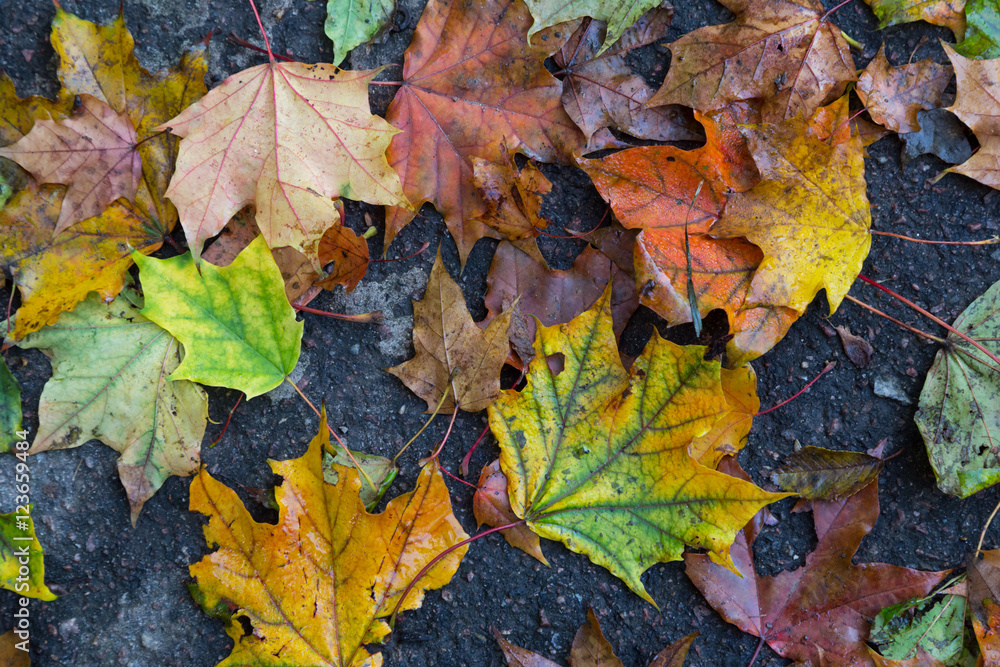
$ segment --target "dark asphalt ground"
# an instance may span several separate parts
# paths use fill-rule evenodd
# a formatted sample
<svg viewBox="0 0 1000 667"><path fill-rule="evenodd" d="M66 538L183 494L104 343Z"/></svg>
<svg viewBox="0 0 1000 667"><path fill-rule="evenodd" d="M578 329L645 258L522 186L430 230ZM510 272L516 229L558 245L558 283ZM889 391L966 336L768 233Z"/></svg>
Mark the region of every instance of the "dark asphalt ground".
<svg viewBox="0 0 1000 667"><path fill-rule="evenodd" d="M62 597L51 603L32 603L32 665L213 666L227 655L231 644L220 623L203 614L187 593L188 566L208 552L200 530L203 518L187 511L189 479L170 478L132 528L112 449L95 442L75 450L45 453L32 459L33 501L50 584ZM922 381L937 348L849 303L829 320L823 295L772 352L755 363L763 407L788 398L831 360L839 365L791 406L758 418L740 461L758 483L767 485L769 473L798 443L864 451L888 437L887 454L896 454L881 475L882 515L856 558L934 570L962 566L1000 492L994 488L962 502L939 492L912 418ZM689 657L689 666L745 665L758 642L717 617L686 577L681 562L654 566L643 579L660 608L647 605L607 572L555 543L542 544L552 567L544 567L494 536L473 544L452 584L428 595L422 609L405 615L383 650L387 667L498 666L505 663L490 633L497 628L511 640L565 663L573 636L591 605L627 667L644 667L664 646L695 629L701 633ZM410 357L411 299L420 297L435 254L431 251L407 261L374 265L352 295L322 294L313 306L350 312L385 311L384 325L364 325L307 317L299 382L312 397L325 400L331 422L354 448L391 456L421 426L424 403L383 370ZM936 239L973 240L1000 233L1000 194L956 175L929 183L945 164L927 155L901 167L901 142L893 135L870 147L866 171L875 229ZM225 40L230 31L256 42L258 33L252 13L241 0L128 0L125 12L142 60L152 70L175 62L184 48L214 29L209 86L263 58ZM1000 276L1000 254L988 247L939 247L876 237L864 271L949 321ZM264 459L298 457L317 428L317 419L297 397L278 391L240 406L222 443L202 454L213 475L234 487L265 488L276 482ZM54 9L46 0L0 1L0 66L14 78L20 94L56 92L56 60L47 36ZM885 40L893 64L926 57L945 60L937 39L951 39L948 31L917 23L879 32L869 8L857 0L839 10L836 23L866 47L855 61L861 69ZM329 61L333 51L323 32L324 4L305 0L261 0L261 13L276 50L306 61ZM766 575L797 567L816 543L810 514L790 514L791 500L773 507L779 525L765 529L756 544L757 568ZM588 230L605 208L582 171L546 166L554 187L545 208L557 224ZM404 0L394 28L381 45L357 49L347 65L358 69L399 62L419 17L421 0ZM441 246L451 274L459 272L456 249L432 207L426 207L389 251L390 256L406 256L428 240ZM11 349L7 359L24 389L25 427L35 432L38 396L51 370L42 353ZM460 280L474 316L484 317L485 277L495 244L484 241L477 245ZM729 13L709 0L691 0L678 6L670 39L698 27L729 20ZM485 414L461 414L441 459L453 470L485 425ZM405 457L390 497L412 488L420 459L442 435L447 423L440 419ZM876 350L872 365L863 370L853 366L828 328L841 324L868 338ZM64 8L90 20L109 22L118 10L118 0L63 0ZM851 294L930 331L934 325L859 283ZM237 392L209 389L212 421L205 443L215 439ZM636 354L658 319L642 309L624 335L626 348ZM451 484L455 512L468 533L475 532L470 488ZM13 510L13 459L0 459L0 512ZM542 244L555 267L567 268L580 244ZM653 67L666 62L668 50L653 48L633 58L654 83ZM348 203L348 224L362 230L365 212L381 225L379 208ZM15 597L0 590L0 631L9 627ZM381 86L372 90L373 109L383 112L394 90ZM475 471L497 455L490 440L472 458ZM756 665L787 664L765 648ZM896 387L896 399L875 395L875 385ZM1000 547L1000 526L987 537L986 547ZM691 331L683 327L669 335L690 342ZM381 252L381 234L371 240L373 256ZM268 514L256 504L258 519Z"/></svg>

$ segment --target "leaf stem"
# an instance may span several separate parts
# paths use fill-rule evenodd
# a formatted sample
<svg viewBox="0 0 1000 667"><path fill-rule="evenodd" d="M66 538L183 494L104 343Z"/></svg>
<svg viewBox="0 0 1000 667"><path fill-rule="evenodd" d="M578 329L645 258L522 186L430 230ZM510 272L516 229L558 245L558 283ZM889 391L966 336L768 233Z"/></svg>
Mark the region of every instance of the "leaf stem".
<svg viewBox="0 0 1000 667"><path fill-rule="evenodd" d="M481 532L445 549L431 560L411 581L401 595L390 617L389 623L390 627L394 627L399 612L406 598L417 582L434 566L442 559L452 552L465 546L476 540L496 532L516 527L525 524L523 519L516 522L488 529Z"/></svg>
<svg viewBox="0 0 1000 667"><path fill-rule="evenodd" d="M426 460L436 459L439 455L450 435L459 411L459 407L456 403L452 417L447 430L443 438L432 455Z"/></svg>
<svg viewBox="0 0 1000 667"><path fill-rule="evenodd" d="M392 459L393 464L395 464L397 460L407 449L423 432L432 422L435 418L444 402L452 390L450 384L439 401L433 412L418 431L399 451Z"/></svg>
<svg viewBox="0 0 1000 667"><path fill-rule="evenodd" d="M266 46L266 50L270 60L273 64L275 57L270 46L268 37L264 29L256 6L254 0L247 0L252 8L260 30Z"/></svg>
<svg viewBox="0 0 1000 667"><path fill-rule="evenodd" d="M773 411L789 403L805 392L825 374L836 366L836 362L829 362L820 373L794 395L778 404L772 407L754 414L754 417L758 417Z"/></svg>
<svg viewBox="0 0 1000 667"><path fill-rule="evenodd" d="M336 433L327 421L327 427L329 432L343 449L358 471L360 475L373 491L378 489L378 488L367 473L358 462L351 451ZM285 381L295 389L295 390L320 419L322 419L321 413L294 382L290 378L286 376Z"/></svg>
<svg viewBox="0 0 1000 667"><path fill-rule="evenodd" d="M989 516L987 521L981 533L976 550L976 555L980 554L984 542L985 536L994 518L1000 510L1000 501Z"/></svg>
<svg viewBox="0 0 1000 667"><path fill-rule="evenodd" d="M237 408L240 404L245 395L242 391L237 401L229 412L223 428L219 435L209 446L209 448L214 448L222 439L227 431L231 421L231 419Z"/></svg>
<svg viewBox="0 0 1000 667"><path fill-rule="evenodd" d="M858 274L858 278L867 283L874 286L905 304L975 347L985 354L990 359L1000 367L1000 359L981 344L970 337L966 333L961 332L911 301L862 274Z"/></svg>
<svg viewBox="0 0 1000 667"><path fill-rule="evenodd" d="M256 52L264 54L268 53L267 51L241 38L233 31L231 31L230 35L226 40L230 42ZM297 62L292 58L277 54L272 54L275 59L287 62Z"/></svg>
<svg viewBox="0 0 1000 667"><path fill-rule="evenodd" d="M133 151L134 150L138 149L139 146L148 141L156 138L170 131L170 127L165 129L144 138L132 146Z"/></svg>
<svg viewBox="0 0 1000 667"><path fill-rule="evenodd" d="M471 458L474 452L490 430L488 423L487 425L469 450L464 457L460 465L460 472L465 478L469 474L468 469Z"/></svg>
<svg viewBox="0 0 1000 667"><path fill-rule="evenodd" d="M970 246L991 245L1000 243L1000 237L996 236L989 239L974 241L941 241L921 239L893 233L874 230L869 230L871 234L887 236L896 238L911 242L938 245L951 245Z"/></svg>
<svg viewBox="0 0 1000 667"><path fill-rule="evenodd" d="M765 637L761 636L757 645L756 649L751 658L747 666L748 667L753 667L754 664L765 642L764 638Z"/></svg>
<svg viewBox="0 0 1000 667"><path fill-rule="evenodd" d="M359 323L364 323L381 322L383 318L381 311L351 315L324 311L301 305L292 304L293 308L298 311L348 321Z"/></svg>
<svg viewBox="0 0 1000 667"><path fill-rule="evenodd" d="M946 344L945 339L939 337L928 333L907 324L864 302L848 294L844 297L854 303L896 324L901 327L910 331L918 335L941 344Z"/></svg>
<svg viewBox="0 0 1000 667"><path fill-rule="evenodd" d="M401 86L406 83L402 81L370 81L368 85L373 85L396 86Z"/></svg>
<svg viewBox="0 0 1000 667"><path fill-rule="evenodd" d="M694 286L691 253L690 249L688 223L690 214L705 182L704 178L700 180L685 216L684 229L684 234L687 276L686 275L687 293L692 323L694 327L696 337L700 338L702 329L702 322L700 314L700 310L697 300L697 293Z"/></svg>
<svg viewBox="0 0 1000 667"><path fill-rule="evenodd" d="M842 30L841 31L841 35L846 42L853 48L859 51L864 51L864 44L859 42Z"/></svg>

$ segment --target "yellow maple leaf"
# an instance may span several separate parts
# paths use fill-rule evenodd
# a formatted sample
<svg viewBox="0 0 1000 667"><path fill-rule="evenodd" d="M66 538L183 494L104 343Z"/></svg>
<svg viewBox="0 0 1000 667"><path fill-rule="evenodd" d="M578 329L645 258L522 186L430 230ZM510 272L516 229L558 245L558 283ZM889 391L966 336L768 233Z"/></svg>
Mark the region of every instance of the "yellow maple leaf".
<svg viewBox="0 0 1000 667"><path fill-rule="evenodd" d="M398 176L386 161L385 152L396 130L383 119L369 113L368 85L378 71L343 71L332 65L270 62L233 74L203 99L160 127L183 138L175 172L166 195L177 207L192 253L198 258L205 241L218 233L234 214L248 204L256 205L256 222L270 247L293 246L311 258L317 258L319 238L339 219L332 197L342 197L409 208Z"/></svg>
<svg viewBox="0 0 1000 667"><path fill-rule="evenodd" d="M757 392L757 379L756 374L751 365L747 364L741 367L732 369L721 369L721 386L726 399L727 407L710 431L704 435L693 439L689 446L691 456L707 467L716 468L723 457L729 455L735 455L746 444L754 417L761 407Z"/></svg>
<svg viewBox="0 0 1000 667"><path fill-rule="evenodd" d="M356 471L336 464L337 484L326 483L321 453L329 441L325 413L304 457L286 461L270 461L271 469L285 480L275 491L279 512L277 525L253 521L236 494L203 469L191 484L190 509L211 517L204 530L207 542L218 549L189 568L196 581L195 597L207 612L224 616L235 644L231 655L219 665L326 665L342 667L377 667L382 664L381 654L370 654L363 644L383 642L391 629L384 619L392 614L404 590L434 557L468 537L452 514L448 492L436 462L423 467L414 491L393 499L382 514L368 514L359 495L361 483ZM401 606L401 611L419 608L425 590L439 588L453 578L467 547L461 546L440 560L418 581ZM254 628L251 634L244 633L241 617Z"/></svg>
<svg viewBox="0 0 1000 667"><path fill-rule="evenodd" d="M72 309L92 291L97 291L104 300L111 300L121 291L132 263L131 250L150 255L162 245L164 233L136 215L128 204L117 201L97 216L80 222L61 234L54 235L65 190L65 186L38 186L32 181L14 196L0 212L0 265L12 272L20 290L22 300L15 319L14 338L19 339L56 321L61 312Z"/></svg>
<svg viewBox="0 0 1000 667"><path fill-rule="evenodd" d="M832 145L809 132L806 122L800 116L777 124L746 128L745 137L764 180L748 192L731 195L721 218L709 229L712 236L728 238L745 236L765 253L753 277L748 304L782 306L803 313L818 291L825 288L832 313L837 309L859 272L871 245L871 216L866 191L862 142L856 132L845 141Z"/></svg>

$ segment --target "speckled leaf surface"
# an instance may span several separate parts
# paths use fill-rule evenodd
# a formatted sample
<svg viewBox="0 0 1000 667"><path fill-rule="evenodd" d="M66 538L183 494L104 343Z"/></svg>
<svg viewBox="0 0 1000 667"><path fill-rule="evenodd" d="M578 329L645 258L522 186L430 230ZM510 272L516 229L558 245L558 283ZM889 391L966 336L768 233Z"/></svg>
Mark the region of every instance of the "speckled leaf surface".
<svg viewBox="0 0 1000 667"><path fill-rule="evenodd" d="M661 0L525 0L534 19L528 34L529 40L541 30L561 23L588 16L607 23L607 31L603 46L598 50L599 55L608 49L634 23L647 11L661 4Z"/></svg>
<svg viewBox="0 0 1000 667"><path fill-rule="evenodd" d="M489 409L490 426L501 447L501 465L508 478L511 507L540 536L560 541L615 574L646 600L652 602L639 577L652 564L680 559L685 544L708 550L714 561L731 566L728 549L740 527L763 506L782 497L700 465L686 451L691 440L708 432L726 408L718 362L704 360L705 348L697 346L680 347L655 335L628 372L620 363L612 327L609 289L592 307L567 324L538 328L526 387L522 391L506 390ZM565 369L555 374L545 359L562 354Z"/></svg>
<svg viewBox="0 0 1000 667"><path fill-rule="evenodd" d="M792 453L772 475L772 480L783 490L795 493L805 498L832 501L840 500L856 493L876 479L884 466L882 458L860 452L831 450L814 446L807 446Z"/></svg>
<svg viewBox="0 0 1000 667"><path fill-rule="evenodd" d="M168 375L179 365L181 356L178 342L165 330L142 316L133 302L140 298L129 290L107 305L94 293L71 312L63 313L55 324L32 334L18 343L20 347L42 349L52 360L53 373L42 392L39 407L39 429L32 444L31 453L76 447L96 438L120 453L118 471L129 498L133 525L143 505L171 475L191 476L200 466L200 445L207 425L208 403L206 394L192 382L168 380Z"/></svg>
<svg viewBox="0 0 1000 667"><path fill-rule="evenodd" d="M914 419L925 443L939 488L946 493L965 497L1000 481L1000 449L996 444L1000 435L1000 368L981 351L953 334L949 334L947 345L938 352L925 380ZM964 310L952 326L978 342L996 356L1000 356L1000 283L996 283Z"/></svg>
<svg viewBox="0 0 1000 667"><path fill-rule="evenodd" d="M865 0L879 19L879 27L884 28L905 23L922 20L932 24L947 27L952 31L957 39L962 39L966 29L965 11L966 0Z"/></svg>
<svg viewBox="0 0 1000 667"><path fill-rule="evenodd" d="M344 667L381 667L382 654L369 652L365 645L384 642L392 629L387 622L410 583L435 556L467 537L452 513L448 491L436 461L422 468L414 490L392 500L381 514L368 514L360 497L361 480L354 470L338 466L336 484L327 483L321 457L330 440L324 413L317 435L302 458L269 462L273 472L285 479L274 491L279 510L277 524L256 522L236 493L203 470L192 482L190 508L209 517L204 536L215 551L190 567L200 603L205 610L227 609L227 632L236 645L219 667L318 665ZM401 611L420 608L425 591L443 587L454 575L468 547L459 547L433 565L402 602ZM254 630L246 633L241 619Z"/></svg>
<svg viewBox="0 0 1000 667"><path fill-rule="evenodd" d="M188 379L208 385L229 387L245 392L249 399L276 388L297 365L304 324L295 320L295 314L285 295L284 282L263 237L257 237L228 266L220 268L203 261L198 267L189 253L166 260L158 260L134 254L147 300L142 314L168 330L184 344L184 359L170 376L171 380Z"/></svg>
<svg viewBox="0 0 1000 667"><path fill-rule="evenodd" d="M21 390L19 385L7 365L6 358L1 358L0 363L0 429L0 453L11 451L15 443L22 439L17 435L22 429L22 417Z"/></svg>

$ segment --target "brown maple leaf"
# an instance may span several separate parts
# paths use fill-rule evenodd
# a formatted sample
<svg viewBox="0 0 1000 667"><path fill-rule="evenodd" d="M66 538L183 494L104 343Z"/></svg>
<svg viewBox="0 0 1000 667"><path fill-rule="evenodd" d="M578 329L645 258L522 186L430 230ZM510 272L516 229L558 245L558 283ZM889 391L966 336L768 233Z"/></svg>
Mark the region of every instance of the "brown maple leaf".
<svg viewBox="0 0 1000 667"><path fill-rule="evenodd" d="M484 409L500 394L500 372L509 349L507 335L510 319L509 310L494 319L485 330L476 325L468 311L461 289L450 276L442 261L439 250L428 280L424 298L414 302L414 318L413 341L415 352L414 358L386 370L399 378L415 393L427 402L427 412L432 413L440 406L440 411L446 413L461 409L472 413Z"/></svg>
<svg viewBox="0 0 1000 667"><path fill-rule="evenodd" d="M882 563L853 564L852 559L863 537L871 531L879 514L877 481L847 499L833 502L814 502L812 506L818 542L815 550L806 557L804 566L772 576L759 576L754 567L752 545L763 525L763 514L758 514L739 534L729 553L739 574L712 563L707 555L685 554L686 572L714 609L743 631L759 637L778 653L804 667L871 665L866 643L872 617L886 607L927 593L946 576L948 572L924 572ZM729 458L723 462L730 474L746 476Z"/></svg>
<svg viewBox="0 0 1000 667"><path fill-rule="evenodd" d="M595 135L601 128L612 128L637 138L656 141L671 141L700 140L703 134L687 109L678 105L645 108L644 104L652 97L654 90L628 66L627 57L633 51L655 43L666 35L674 11L668 8L657 8L648 12L629 28L615 44L598 56L604 41L607 26L603 21L584 19L580 26L554 56L555 64L561 69L563 76L562 102L566 111L588 138L587 152L607 147L610 139L616 146L619 141L607 133L599 141Z"/></svg>
<svg viewBox="0 0 1000 667"><path fill-rule="evenodd" d="M856 78L853 60L840 29L833 25L819 0L752 0L733 23L701 28L688 33L670 45L673 58L664 83L647 105L680 104L704 111L722 108L734 100L766 98L765 119L773 122L802 113L808 117L827 100L842 95L848 82Z"/></svg>
<svg viewBox="0 0 1000 667"><path fill-rule="evenodd" d="M947 108L972 129L980 143L980 149L967 161L946 171L965 175L993 188L1000 189L1000 59L984 60L969 59L959 55L949 44L941 43L954 68L957 79L957 93L955 105Z"/></svg>
<svg viewBox="0 0 1000 667"><path fill-rule="evenodd" d="M520 241L537 237L538 230L548 227L548 221L541 216L542 196L551 192L551 183L535 165L529 162L523 169L519 169L504 146L501 152L502 163L497 164L478 158L473 158L474 173L473 181L486 206L486 211L478 220L498 233L499 237L512 241Z"/></svg>
<svg viewBox="0 0 1000 667"><path fill-rule="evenodd" d="M117 113L103 101L82 93L80 106L70 118L61 121L38 120L30 132L14 144L0 149L0 155L15 160L43 184L64 184L68 186L54 234L58 234L80 221L97 215L115 200L121 197L133 202L142 177L141 155L136 151L137 135L126 113Z"/></svg>
<svg viewBox="0 0 1000 667"><path fill-rule="evenodd" d="M537 250L526 251L504 241L497 247L487 278L487 292L484 299L488 314L485 321L490 322L517 301L518 322L524 328L521 336L528 344L515 347L524 363L530 362L535 334L535 317L546 327L568 322L594 304L602 294L609 280L613 280L612 305L615 333L619 335L638 306L634 279L615 265L601 252L588 246L578 255L570 269L558 270L549 268ZM517 331L511 326L512 334Z"/></svg>
<svg viewBox="0 0 1000 667"><path fill-rule="evenodd" d="M891 65L885 55L885 44L858 79L856 91L874 121L897 133L918 132L920 127L917 115L919 110L927 110L941 106L941 97L951 78L952 68L929 59L897 67Z"/></svg>
<svg viewBox="0 0 1000 667"><path fill-rule="evenodd" d="M428 201L438 209L456 242L463 265L476 240L483 237L496 238L498 234L480 221L487 207L472 183L474 157L501 164L503 148L540 160L568 164L583 150L584 138L561 104L561 84L545 68L543 62L569 36L565 28L554 27L528 44L526 34L532 20L524 4L510 0L490 0L480 3L466 3L453 0L431 0L423 11L412 42L405 54L403 83L389 107L386 118L401 131L393 139L387 154L391 165L399 172L407 198L417 207ZM396 208L387 211L385 242L387 247L399 232L415 216L415 211Z"/></svg>

